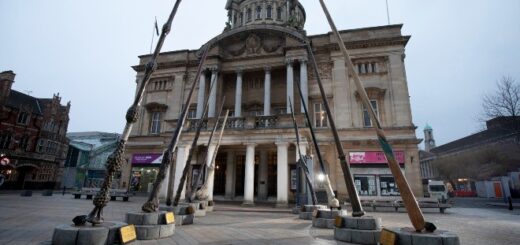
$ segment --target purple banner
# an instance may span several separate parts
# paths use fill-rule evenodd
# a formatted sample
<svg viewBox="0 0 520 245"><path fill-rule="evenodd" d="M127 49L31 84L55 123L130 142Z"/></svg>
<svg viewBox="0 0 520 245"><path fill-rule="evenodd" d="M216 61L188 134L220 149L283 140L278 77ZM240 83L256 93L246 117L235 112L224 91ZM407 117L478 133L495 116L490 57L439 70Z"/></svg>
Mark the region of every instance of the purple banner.
<svg viewBox="0 0 520 245"><path fill-rule="evenodd" d="M161 163L163 154L159 153L146 153L142 154L133 154L132 159L132 164L159 164Z"/></svg>
<svg viewBox="0 0 520 245"><path fill-rule="evenodd" d="M350 159L349 159L351 164L386 164L387 162L386 156L385 156L384 152L380 151L376 151L372 152L351 152L349 153ZM400 165L403 165L405 161L405 155L403 151L394 151L394 154L397 161Z"/></svg>

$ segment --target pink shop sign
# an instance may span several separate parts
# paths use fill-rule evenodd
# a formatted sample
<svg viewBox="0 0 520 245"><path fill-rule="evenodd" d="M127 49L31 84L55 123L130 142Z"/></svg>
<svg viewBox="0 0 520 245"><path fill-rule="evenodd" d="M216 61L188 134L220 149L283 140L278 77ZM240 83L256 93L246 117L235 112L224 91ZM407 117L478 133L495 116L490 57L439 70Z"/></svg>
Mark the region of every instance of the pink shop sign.
<svg viewBox="0 0 520 245"><path fill-rule="evenodd" d="M349 155L350 164L387 164L387 160L385 155L384 152L380 151L368 151L366 152L350 152ZM394 151L394 154L397 161L400 165L404 165L405 160L405 156L404 151Z"/></svg>
<svg viewBox="0 0 520 245"><path fill-rule="evenodd" d="M132 157L132 164L160 164L162 160L163 154L157 153L146 153L142 154L133 154Z"/></svg>

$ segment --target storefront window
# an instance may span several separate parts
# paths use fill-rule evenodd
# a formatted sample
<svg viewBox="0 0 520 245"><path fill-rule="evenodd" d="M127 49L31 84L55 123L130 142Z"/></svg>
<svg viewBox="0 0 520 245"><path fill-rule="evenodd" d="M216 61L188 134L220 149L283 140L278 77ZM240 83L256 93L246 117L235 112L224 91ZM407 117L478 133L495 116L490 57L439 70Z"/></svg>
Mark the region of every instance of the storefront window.
<svg viewBox="0 0 520 245"><path fill-rule="evenodd" d="M354 175L355 184L359 195L362 196L377 196L376 183L376 179L374 175Z"/></svg>
<svg viewBox="0 0 520 245"><path fill-rule="evenodd" d="M134 167L132 170L132 176L130 182L130 189L131 191L140 192L150 192L152 188L154 182L156 178L158 172L158 168L152 167Z"/></svg>
<svg viewBox="0 0 520 245"><path fill-rule="evenodd" d="M381 176L380 179L380 188L381 196L399 196L400 194L397 186L395 182L394 177L390 176Z"/></svg>

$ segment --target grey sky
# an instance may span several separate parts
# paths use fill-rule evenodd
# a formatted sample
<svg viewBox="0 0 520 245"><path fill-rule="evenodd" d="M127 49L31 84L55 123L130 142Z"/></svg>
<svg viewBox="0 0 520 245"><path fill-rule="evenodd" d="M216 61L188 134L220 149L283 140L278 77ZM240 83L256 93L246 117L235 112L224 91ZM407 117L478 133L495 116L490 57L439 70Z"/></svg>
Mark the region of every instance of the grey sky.
<svg viewBox="0 0 520 245"><path fill-rule="evenodd" d="M140 1L136 0L97 0L81 1L59 0L0 0L0 70L13 70L17 75L14 89L21 91L32 91L31 95L39 97L49 97L58 92L62 97L62 104L72 100L69 131L98 131L121 132L124 124L124 113L131 102L135 87L135 72L129 67L138 63L137 55L149 53L154 19L156 15L160 25L165 21L175 0ZM484 126L478 121L482 95L487 91L494 89L495 82L503 75L508 75L520 81L520 49L518 45L520 37L520 0L487 1L481 0L438 0L434 1L388 0L390 5L391 24L404 23L403 34L412 36L407 48L406 65L414 122L418 126L417 137L423 138L422 129L427 122L434 128L434 134L438 145L443 144L478 131ZM224 7L226 0L184 0L181 6L163 50L195 49L222 31L227 17ZM385 0L328 0L328 5L339 29L348 29L383 25L387 24ZM300 0L307 10L306 29L309 35L329 32L329 28L317 0Z"/></svg>

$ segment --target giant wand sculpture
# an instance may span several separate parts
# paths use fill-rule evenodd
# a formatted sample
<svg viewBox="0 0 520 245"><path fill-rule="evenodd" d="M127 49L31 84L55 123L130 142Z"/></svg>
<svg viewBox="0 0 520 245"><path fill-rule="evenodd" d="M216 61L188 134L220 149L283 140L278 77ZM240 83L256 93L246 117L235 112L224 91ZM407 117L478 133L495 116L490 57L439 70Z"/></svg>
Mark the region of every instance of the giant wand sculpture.
<svg viewBox="0 0 520 245"><path fill-rule="evenodd" d="M173 8L167 21L162 28L161 34L154 52L146 66L144 76L141 81L135 98L131 106L126 113L126 124L122 134L122 136L115 150L107 159L106 169L107 169L102 187L93 200L94 208L87 217L87 221L93 225L103 223L103 208L106 206L110 199L109 189L112 185L114 173L121 168L123 161L126 142L128 141L129 135L133 125L137 120L141 101L147 85L153 73L157 67L156 61L163 45L166 37L170 32L173 20L180 4L181 0L177 0Z"/></svg>
<svg viewBox="0 0 520 245"><path fill-rule="evenodd" d="M291 98L289 98L292 120L293 121L296 137L297 145L297 149L299 157L299 159L297 163L303 170L306 182L307 183L313 204L314 205L318 204L317 203L317 199L316 194L314 190L313 184L309 176L309 171L308 167L306 163L306 156L303 155L301 151L300 144L300 139L298 126L295 117Z"/></svg>
<svg viewBox="0 0 520 245"><path fill-rule="evenodd" d="M408 214L412 224L417 231L421 231L425 228L426 224L424 217L412 192L395 158L392 148L387 139L377 116L376 115L365 90L360 80L358 75L355 71L354 66L352 62L343 40L337 29L323 0L319 0L331 28L336 38L348 69L348 73L351 74L354 79L354 83L364 106L367 109L371 119L375 124L374 130L375 129L380 145L383 150L388 162L388 165L395 179ZM426 230L432 231L436 228L429 222Z"/></svg>
<svg viewBox="0 0 520 245"><path fill-rule="evenodd" d="M191 90L184 108L171 141L166 151L162 160L159 172L153 186L152 192L150 194L147 202L144 203L141 209L145 212L156 212L159 208L158 192L162 183L164 179L169 166L170 166L172 155L177 146L180 135L185 121L187 116L187 112L190 106L192 94L196 85L196 81L198 81L201 73L203 64L206 58L209 46L205 48L203 56L198 68L197 75L193 84ZM208 104L207 99L201 118L197 122L197 131L195 140L195 144L202 127L204 116L207 111ZM214 79L211 83L210 90L213 89L213 85L216 83ZM188 162L192 159L188 159Z"/></svg>

